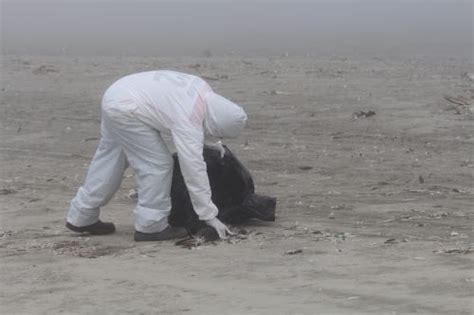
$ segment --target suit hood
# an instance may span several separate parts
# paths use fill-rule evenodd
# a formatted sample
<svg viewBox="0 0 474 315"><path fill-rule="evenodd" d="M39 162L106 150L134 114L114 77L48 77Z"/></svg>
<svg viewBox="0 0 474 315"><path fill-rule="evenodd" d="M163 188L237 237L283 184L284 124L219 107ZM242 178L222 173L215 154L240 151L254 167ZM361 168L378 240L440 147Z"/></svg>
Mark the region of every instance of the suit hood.
<svg viewBox="0 0 474 315"><path fill-rule="evenodd" d="M223 138L234 138L240 135L246 123L247 117L246 113L241 107L227 99L213 92L206 94L205 98L206 108L206 113L204 123L206 132L214 137Z"/></svg>

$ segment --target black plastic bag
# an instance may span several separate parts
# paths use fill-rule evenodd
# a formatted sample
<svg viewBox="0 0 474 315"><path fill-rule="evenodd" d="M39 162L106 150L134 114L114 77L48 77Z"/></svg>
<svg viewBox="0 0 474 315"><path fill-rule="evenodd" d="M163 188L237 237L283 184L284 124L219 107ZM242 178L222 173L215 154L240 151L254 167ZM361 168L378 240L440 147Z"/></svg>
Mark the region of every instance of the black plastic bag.
<svg viewBox="0 0 474 315"><path fill-rule="evenodd" d="M219 211L218 218L222 220L224 223L239 224L253 218L268 221L275 221L276 198L272 197L255 194L254 183L250 173L231 152L225 145L225 154L222 159L219 151L209 147L205 147L203 153L207 168L212 195L212 199ZM186 228L193 234L205 226L194 211L180 168L178 159L176 154L173 154L174 166L171 193L172 207L170 215L168 219L171 226L181 226Z"/></svg>

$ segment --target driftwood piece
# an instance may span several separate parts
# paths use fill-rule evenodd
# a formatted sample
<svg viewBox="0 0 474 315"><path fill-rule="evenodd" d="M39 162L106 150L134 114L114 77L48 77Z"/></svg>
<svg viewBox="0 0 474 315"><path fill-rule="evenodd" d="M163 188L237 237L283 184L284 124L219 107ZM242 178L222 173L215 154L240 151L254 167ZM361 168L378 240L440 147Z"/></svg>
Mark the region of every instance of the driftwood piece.
<svg viewBox="0 0 474 315"><path fill-rule="evenodd" d="M443 98L448 101L455 104L463 106L468 106L471 104L471 100L468 98L463 96L459 96L455 97L447 95L443 95Z"/></svg>

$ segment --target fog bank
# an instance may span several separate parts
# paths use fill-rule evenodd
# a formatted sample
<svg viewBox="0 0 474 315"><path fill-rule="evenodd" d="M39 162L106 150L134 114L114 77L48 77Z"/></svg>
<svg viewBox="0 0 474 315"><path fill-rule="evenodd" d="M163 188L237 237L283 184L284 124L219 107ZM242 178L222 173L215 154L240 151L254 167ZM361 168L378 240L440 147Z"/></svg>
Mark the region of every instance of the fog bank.
<svg viewBox="0 0 474 315"><path fill-rule="evenodd" d="M379 56L423 56L471 58L473 50L472 2L466 1L401 1L391 0L372 2L354 0L293 2L249 1L237 2L227 1L121 1L2 1L1 6L1 52L8 54L123 55L191 56L202 55L206 50L216 55L236 54L249 56L290 54L295 55L355 55L359 54Z"/></svg>

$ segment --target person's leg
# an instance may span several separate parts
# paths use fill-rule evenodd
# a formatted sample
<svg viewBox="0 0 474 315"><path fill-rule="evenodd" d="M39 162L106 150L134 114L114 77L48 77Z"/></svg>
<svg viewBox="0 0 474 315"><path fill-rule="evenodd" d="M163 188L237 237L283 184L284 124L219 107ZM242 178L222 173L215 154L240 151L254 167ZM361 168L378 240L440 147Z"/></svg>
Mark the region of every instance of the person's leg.
<svg viewBox="0 0 474 315"><path fill-rule="evenodd" d="M120 186L124 172L127 167L127 160L118 140L115 136L111 125L103 117L101 127L101 139L93 159L88 170L86 178L84 182L71 202L66 221L75 228L87 227L99 221L100 208L106 204L113 196ZM81 232L81 229L77 229L76 232Z"/></svg>
<svg viewBox="0 0 474 315"><path fill-rule="evenodd" d="M138 202L134 212L135 214L135 227L136 231L144 233L156 233L165 230L168 226L168 222L167 218L171 209L171 202L170 195L173 167L173 160L168 148L161 137L159 132L153 129L136 118L133 113L133 110L126 110L119 114L115 108L104 109L104 116L111 121L121 146L132 169L135 171L138 185Z"/></svg>

